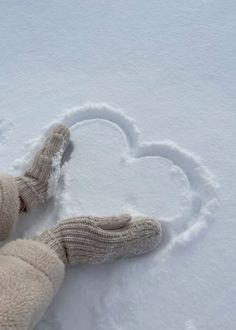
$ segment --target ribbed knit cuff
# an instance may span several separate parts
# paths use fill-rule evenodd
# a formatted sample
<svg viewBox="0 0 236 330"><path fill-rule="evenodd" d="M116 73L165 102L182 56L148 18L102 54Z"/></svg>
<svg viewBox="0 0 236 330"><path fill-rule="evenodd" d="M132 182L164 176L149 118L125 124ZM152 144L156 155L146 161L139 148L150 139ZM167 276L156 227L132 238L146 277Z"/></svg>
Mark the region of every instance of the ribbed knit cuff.
<svg viewBox="0 0 236 330"><path fill-rule="evenodd" d="M15 181L15 178L7 175L0 175L0 240L4 240L7 239L11 232L13 230L18 219L18 216L20 205L19 195L17 185Z"/></svg>
<svg viewBox="0 0 236 330"><path fill-rule="evenodd" d="M60 259L65 263L67 263L67 259L65 251L59 237L56 236L52 231L48 230L44 232L38 237L35 239L43 243L57 254Z"/></svg>
<svg viewBox="0 0 236 330"><path fill-rule="evenodd" d="M26 211L30 211L45 201L45 196L47 196L47 185L38 183L36 179L25 177L27 176L18 176L17 178L16 176L16 181L20 196L24 202L26 206Z"/></svg>

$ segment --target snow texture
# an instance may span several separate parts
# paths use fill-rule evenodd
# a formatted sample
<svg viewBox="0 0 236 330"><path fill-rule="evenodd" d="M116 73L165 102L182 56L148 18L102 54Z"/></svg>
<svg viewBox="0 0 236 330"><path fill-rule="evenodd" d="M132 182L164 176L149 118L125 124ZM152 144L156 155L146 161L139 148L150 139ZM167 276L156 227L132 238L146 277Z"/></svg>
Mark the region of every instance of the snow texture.
<svg viewBox="0 0 236 330"><path fill-rule="evenodd" d="M104 121L119 128L127 145L127 152L123 155L123 166L129 166L131 163L140 161L143 158L163 158L172 164L171 171L175 171L179 170L186 179L189 188L186 197L187 203L182 208L177 216L167 219L162 223L165 234L165 238L159 256L166 252L177 244L183 244L194 238L202 228L206 227L208 222L213 218L217 209L216 184L208 170L202 165L200 159L191 153L179 147L173 141L139 143L139 131L132 120L127 117L120 111L114 109L107 105L90 104L80 108L70 110L60 117L58 123L63 123L70 128L73 134L74 130L79 129L79 125L89 121ZM49 181L49 197L54 195L57 200L57 208L59 211L59 217L64 218L81 213L79 209L73 210L74 199L69 192L71 191L70 182L76 181L76 174L73 170L69 168L69 164L64 165L66 169L63 173L64 188L57 194L57 185L60 175L60 165L63 149L58 152L53 161L53 171ZM27 161L31 162L30 158L30 154L35 155L34 149L24 157L15 161L19 169L19 164L24 165ZM39 150L42 142L42 138L38 138L39 142L35 149ZM53 123L51 127L47 128L45 132L50 132L57 123ZM105 163L107 159L103 157ZM123 211L130 211L124 209Z"/></svg>
<svg viewBox="0 0 236 330"><path fill-rule="evenodd" d="M51 170L50 176L48 182L48 187L47 194L49 200L52 197L56 196L57 188L61 173L61 163L64 151L65 151L65 146L63 143L60 149L54 156L52 160Z"/></svg>
<svg viewBox="0 0 236 330"><path fill-rule="evenodd" d="M0 3L0 36L1 60L0 89L0 170L14 175L22 173L56 123L65 123L71 130L71 141L62 160L62 169L58 167L60 154L54 159L54 174L51 178L50 195L54 196L38 209L21 216L13 237L32 237L69 216L87 214L107 215L129 212L134 215L146 215L160 220L163 227L163 241L159 249L145 256L96 266L82 265L67 268L65 281L59 293L36 329L41 330L181 330L235 330L236 286L235 232L236 160L235 136L236 128L235 96L236 76L235 71L236 4L234 0L222 1L140 1L42 1L14 1ZM59 183L54 190L60 173Z"/></svg>

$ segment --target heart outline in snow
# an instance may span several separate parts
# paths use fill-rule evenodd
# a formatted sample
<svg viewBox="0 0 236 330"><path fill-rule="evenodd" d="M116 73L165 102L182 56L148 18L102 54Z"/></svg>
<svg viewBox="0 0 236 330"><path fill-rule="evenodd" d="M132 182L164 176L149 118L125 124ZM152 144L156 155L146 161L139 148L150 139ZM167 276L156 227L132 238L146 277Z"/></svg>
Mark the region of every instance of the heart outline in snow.
<svg viewBox="0 0 236 330"><path fill-rule="evenodd" d="M153 142L143 143L139 141L139 131L134 121L128 117L121 111L114 108L106 104L96 104L90 103L76 108L70 109L60 116L57 120L46 128L46 135L57 123L64 123L67 127L72 128L81 123L93 120L104 120L118 126L125 138L130 152L129 157L137 160L142 158L153 157L161 157L167 160L180 169L186 177L189 184L191 195L189 208L185 210L185 214L180 215L167 224L162 221L163 233L163 242L159 249L161 250L161 255L165 254L175 246L180 245L192 240L203 228L207 227L209 221L215 218L218 203L217 194L217 185L212 175L202 163L200 159L193 154L181 148L172 141ZM33 157L31 152L19 161L22 163L28 163L30 157ZM43 139L37 139L36 150ZM58 204L60 207L60 200L63 200L63 191ZM62 175L66 177L66 170Z"/></svg>
<svg viewBox="0 0 236 330"><path fill-rule="evenodd" d="M70 128L80 123L92 120L105 120L119 127L126 139L129 149L131 158L138 159L149 157L161 157L166 159L179 168L187 178L191 192L191 204L185 215L178 216L170 223L161 223L164 228L164 236L167 236L161 248L163 252L167 252L177 244L182 244L189 241L199 233L203 228L207 226L208 222L214 218L217 208L218 203L217 194L217 184L215 183L212 175L205 166L203 166L200 159L191 153L179 147L171 141L141 143L139 140L139 131L134 121L126 116L122 111L113 108L106 104L94 104L90 103L83 106L71 109L59 118L59 122L62 122ZM186 223L186 217L190 218Z"/></svg>

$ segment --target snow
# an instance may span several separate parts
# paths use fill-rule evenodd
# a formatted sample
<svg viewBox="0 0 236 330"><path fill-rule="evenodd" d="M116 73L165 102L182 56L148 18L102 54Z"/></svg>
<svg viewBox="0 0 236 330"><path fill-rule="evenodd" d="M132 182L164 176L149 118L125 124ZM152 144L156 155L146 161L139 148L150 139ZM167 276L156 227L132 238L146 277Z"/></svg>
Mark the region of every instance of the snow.
<svg viewBox="0 0 236 330"><path fill-rule="evenodd" d="M61 163L64 152L66 148L66 147L63 143L60 149L54 156L52 159L51 170L50 176L48 180L48 186L47 193L48 199L49 199L56 196L57 190L58 185L61 174Z"/></svg>
<svg viewBox="0 0 236 330"><path fill-rule="evenodd" d="M65 283L36 329L135 330L189 330L234 329L236 322L235 313L236 247L235 234L235 201L236 189L234 184L236 152L234 140L236 130L235 93L235 19L236 7L233 1L152 1L100 2L92 1L82 2L73 0L66 2L60 1L30 3L25 1L0 4L1 85L0 94L0 170L16 175L22 172L55 124L64 122L71 129L71 142L63 158L57 190L55 188L59 174L60 152L55 159L55 170L50 191L54 197L33 213L21 216L14 237L32 237L69 216L85 214L108 215L128 212L134 215L146 215L160 220L163 227L163 242L157 250L143 257L118 261L103 265L68 267Z"/></svg>

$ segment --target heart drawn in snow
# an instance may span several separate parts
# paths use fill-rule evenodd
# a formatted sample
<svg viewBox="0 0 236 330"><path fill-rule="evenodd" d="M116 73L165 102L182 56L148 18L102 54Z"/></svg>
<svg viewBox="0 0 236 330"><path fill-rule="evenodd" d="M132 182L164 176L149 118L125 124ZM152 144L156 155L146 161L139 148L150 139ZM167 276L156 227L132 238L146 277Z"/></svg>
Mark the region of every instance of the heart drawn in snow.
<svg viewBox="0 0 236 330"><path fill-rule="evenodd" d="M162 251L165 252L171 249L174 245L183 243L190 240L199 233L201 229L207 226L208 222L214 218L218 202L216 192L217 185L214 182L211 173L202 165L200 160L196 156L185 150L179 147L171 141L144 143L139 142L139 132L137 127L134 122L120 111L116 110L105 104L90 104L71 110L60 117L60 121L72 129L79 123L84 123L93 120L103 120L119 127L125 137L129 150L129 157L137 160L149 157L160 157L166 159L180 169L184 174L188 181L191 196L189 206L184 210L184 214L179 215L167 223L162 222L164 229L164 233L165 239L163 240Z"/></svg>
<svg viewBox="0 0 236 330"><path fill-rule="evenodd" d="M198 157L187 151L181 148L174 143L170 141L143 143L139 142L139 132L137 127L133 121L120 111L113 108L105 104L90 104L77 108L75 108L65 113L59 118L59 122L61 122L73 130L79 124L86 124L86 122L102 120L119 127L127 143L129 151L128 157L136 161L147 158L162 158L166 160L182 171L188 182L190 196L188 206L184 208L183 212L167 222L162 221L163 233L163 242L160 248L162 253L164 254L178 244L182 244L189 241L199 233L201 229L207 226L208 222L214 218L218 203L216 191L217 187L210 172L201 163ZM67 203L67 195L62 191L57 201L56 208L63 208ZM65 183L67 179L66 164L62 176ZM55 123L48 128L50 129Z"/></svg>

